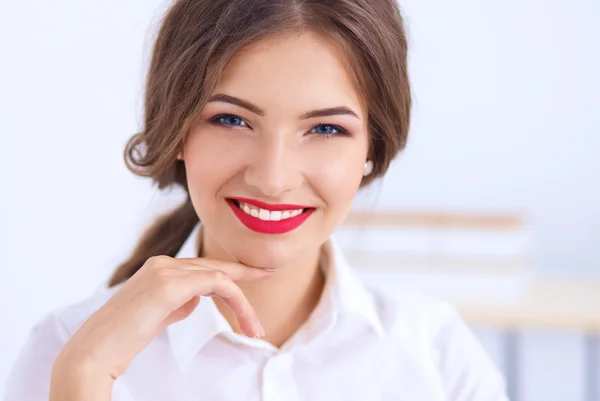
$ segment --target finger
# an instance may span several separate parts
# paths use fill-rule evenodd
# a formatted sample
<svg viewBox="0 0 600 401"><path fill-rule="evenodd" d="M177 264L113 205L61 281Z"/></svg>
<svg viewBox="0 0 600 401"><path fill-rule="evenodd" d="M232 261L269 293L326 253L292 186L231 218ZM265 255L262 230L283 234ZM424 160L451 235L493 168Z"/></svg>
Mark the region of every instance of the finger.
<svg viewBox="0 0 600 401"><path fill-rule="evenodd" d="M200 300L200 296L195 296L183 305L171 313L165 320L161 326L163 328L188 317L194 310L198 305Z"/></svg>
<svg viewBox="0 0 600 401"><path fill-rule="evenodd" d="M213 269L222 271L226 273L235 281L250 281L262 279L272 276L274 274L274 270L256 268L244 265L240 263L200 258L178 258L177 260L187 263L189 267L186 268L193 271L194 267L204 269Z"/></svg>
<svg viewBox="0 0 600 401"><path fill-rule="evenodd" d="M217 270L202 270L198 271L190 270L181 270L179 274L175 274L172 279L175 285L171 288L176 288L180 289L176 297L182 297L186 302L192 297L198 295L202 296L217 295L223 299L236 316L242 330L250 337L258 337L264 335L264 330L258 320L254 310L240 288L234 283L227 273ZM173 308L178 307L181 305L174 305Z"/></svg>

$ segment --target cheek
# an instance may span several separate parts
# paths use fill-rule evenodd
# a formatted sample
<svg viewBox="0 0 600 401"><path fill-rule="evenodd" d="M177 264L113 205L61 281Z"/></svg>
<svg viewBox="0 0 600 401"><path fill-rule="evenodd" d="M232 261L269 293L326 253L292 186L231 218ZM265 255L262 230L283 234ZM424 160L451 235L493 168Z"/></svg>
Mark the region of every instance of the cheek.
<svg viewBox="0 0 600 401"><path fill-rule="evenodd" d="M345 152L341 151L329 153L327 157L321 158L317 161L311 162L310 173L311 185L322 199L326 202L328 210L339 209L342 214L349 208L360 186L366 153L361 150Z"/></svg>
<svg viewBox="0 0 600 401"><path fill-rule="evenodd" d="M201 197L215 197L216 192L230 179L239 171L243 157L243 150L238 146L234 146L230 141L222 140L212 132L197 132L191 134L186 143L185 150L186 171L189 190L193 195Z"/></svg>

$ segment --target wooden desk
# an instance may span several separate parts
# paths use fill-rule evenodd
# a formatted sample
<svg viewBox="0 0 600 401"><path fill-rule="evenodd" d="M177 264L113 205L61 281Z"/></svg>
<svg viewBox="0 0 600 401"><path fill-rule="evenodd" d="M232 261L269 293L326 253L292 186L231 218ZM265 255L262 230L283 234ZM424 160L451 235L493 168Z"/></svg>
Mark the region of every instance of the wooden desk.
<svg viewBox="0 0 600 401"><path fill-rule="evenodd" d="M533 280L518 296L504 300L479 298L473 302L441 295L455 305L465 320L471 324L497 327L506 330L519 330L529 328L535 328L551 330L560 330L564 329L584 332L590 335L600 336L600 279L545 277L541 277Z"/></svg>
<svg viewBox="0 0 600 401"><path fill-rule="evenodd" d="M519 332L524 329L569 330L586 333L586 399L590 401L599 401L597 382L600 372L600 362L598 358L600 347L600 279L570 278L540 278L535 280L518 297L504 301L480 299L475 302L468 302L464 300L454 300L450 297L445 298L455 305L464 319L470 324L498 328L504 332L504 342L507 378L512 401L516 399L519 371L518 361L519 351Z"/></svg>

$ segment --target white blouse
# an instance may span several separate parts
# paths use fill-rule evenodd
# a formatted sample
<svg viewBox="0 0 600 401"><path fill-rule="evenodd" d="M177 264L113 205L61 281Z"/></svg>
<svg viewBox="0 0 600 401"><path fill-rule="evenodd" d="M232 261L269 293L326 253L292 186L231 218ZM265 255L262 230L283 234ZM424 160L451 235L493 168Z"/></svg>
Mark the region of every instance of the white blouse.
<svg viewBox="0 0 600 401"><path fill-rule="evenodd" d="M261 339L253 339L234 333L211 299L205 297L189 317L166 328L135 358L124 375L115 382L112 401L284 401L370 401L507 401L504 380L481 346L452 307L441 301L419 294L402 292L393 297L365 287L343 257L337 245L330 241L325 246L327 280L321 301L309 319L287 343L279 349ZM5 401L48 401L51 368L60 349L70 337L120 286L103 290L89 299L51 314L35 326L10 375ZM198 225L175 257L193 257L197 254L195 246L199 229Z"/></svg>

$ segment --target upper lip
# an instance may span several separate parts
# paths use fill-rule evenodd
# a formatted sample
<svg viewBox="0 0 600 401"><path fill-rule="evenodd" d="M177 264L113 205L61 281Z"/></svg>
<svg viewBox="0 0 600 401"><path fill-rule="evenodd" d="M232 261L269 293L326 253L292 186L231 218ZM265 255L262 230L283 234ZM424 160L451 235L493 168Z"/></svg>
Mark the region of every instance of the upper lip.
<svg viewBox="0 0 600 401"><path fill-rule="evenodd" d="M229 199L253 205L262 209L273 211L282 211L291 210L306 209L310 207L306 206L290 204L270 204L253 199L245 198L240 198L236 197L234 198L229 198Z"/></svg>

